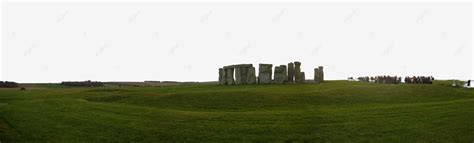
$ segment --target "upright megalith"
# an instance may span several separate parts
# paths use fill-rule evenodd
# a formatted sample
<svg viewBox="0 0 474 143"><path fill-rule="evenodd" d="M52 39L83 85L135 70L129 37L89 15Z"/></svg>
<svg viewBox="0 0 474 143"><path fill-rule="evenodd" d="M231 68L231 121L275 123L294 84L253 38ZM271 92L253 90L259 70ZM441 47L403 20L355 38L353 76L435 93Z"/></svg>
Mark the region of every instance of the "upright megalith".
<svg viewBox="0 0 474 143"><path fill-rule="evenodd" d="M270 84L272 81L272 64L259 64L259 68L258 83L261 84Z"/></svg>
<svg viewBox="0 0 474 143"><path fill-rule="evenodd" d="M314 69L314 80L316 83L320 83L324 81L324 79L323 66L319 66L319 67Z"/></svg>
<svg viewBox="0 0 474 143"><path fill-rule="evenodd" d="M294 82L294 76L295 70L294 65L291 61L289 64L288 62L288 68L287 77L287 81L290 83Z"/></svg>
<svg viewBox="0 0 474 143"><path fill-rule="evenodd" d="M317 83L319 83L320 79L319 78L319 69L318 68L314 68L314 81Z"/></svg>
<svg viewBox="0 0 474 143"><path fill-rule="evenodd" d="M248 84L256 84L256 80L255 67L251 66L253 67L249 67L247 73L247 80Z"/></svg>
<svg viewBox="0 0 474 143"><path fill-rule="evenodd" d="M234 78L235 76L235 84L240 85L238 84L242 84L243 80L242 82L242 77L241 77L243 69L239 67L235 67L234 70L235 68L234 76L235 74Z"/></svg>
<svg viewBox="0 0 474 143"><path fill-rule="evenodd" d="M285 84L286 83L288 82L288 77L287 66L285 65L281 65L279 66L283 68L283 72L284 80L283 78Z"/></svg>
<svg viewBox="0 0 474 143"><path fill-rule="evenodd" d="M225 85L226 83L226 73L224 69L223 68L219 68L219 84L221 85Z"/></svg>
<svg viewBox="0 0 474 143"><path fill-rule="evenodd" d="M305 82L305 73L303 72L301 72L301 76L302 82L301 80L302 83Z"/></svg>
<svg viewBox="0 0 474 143"><path fill-rule="evenodd" d="M324 81L324 77L323 66L320 66L318 67L319 71L318 69L319 73L319 77L321 83L322 82Z"/></svg>
<svg viewBox="0 0 474 143"><path fill-rule="evenodd" d="M274 72L274 83L278 83L283 84L281 83L286 83L287 79L286 70L286 65L279 65L281 66L276 66Z"/></svg>
<svg viewBox="0 0 474 143"><path fill-rule="evenodd" d="M226 73L226 85L231 85L235 84L234 79L234 68L228 68L224 67L224 69Z"/></svg>
<svg viewBox="0 0 474 143"><path fill-rule="evenodd" d="M300 83L302 82L301 73L301 67L300 69L301 63L296 61L294 62L295 68L295 74L294 72L295 76L295 83Z"/></svg>

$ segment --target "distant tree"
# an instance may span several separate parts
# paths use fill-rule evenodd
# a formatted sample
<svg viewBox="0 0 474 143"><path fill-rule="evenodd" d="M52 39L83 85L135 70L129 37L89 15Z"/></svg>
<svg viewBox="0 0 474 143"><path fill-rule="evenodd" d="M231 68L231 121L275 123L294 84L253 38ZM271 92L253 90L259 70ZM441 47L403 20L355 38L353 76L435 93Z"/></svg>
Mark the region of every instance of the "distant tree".
<svg viewBox="0 0 474 143"><path fill-rule="evenodd" d="M95 82L93 82L89 80L85 81L65 81L61 82L61 85L69 86L84 87L100 87L105 85L101 82L93 81Z"/></svg>
<svg viewBox="0 0 474 143"><path fill-rule="evenodd" d="M17 88L18 87L18 83L14 82L6 81L0 81L0 88Z"/></svg>

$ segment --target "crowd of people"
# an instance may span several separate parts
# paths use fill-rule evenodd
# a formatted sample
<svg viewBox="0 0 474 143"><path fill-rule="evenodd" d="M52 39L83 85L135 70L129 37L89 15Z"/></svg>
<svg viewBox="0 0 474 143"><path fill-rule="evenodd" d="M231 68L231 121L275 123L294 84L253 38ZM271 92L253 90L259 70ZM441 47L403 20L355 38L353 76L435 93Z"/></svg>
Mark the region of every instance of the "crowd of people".
<svg viewBox="0 0 474 143"><path fill-rule="evenodd" d="M416 76L410 77L408 76L404 78L405 82L405 83L410 84L432 84L434 79L434 77L432 76Z"/></svg>
<svg viewBox="0 0 474 143"><path fill-rule="evenodd" d="M361 82L372 82L377 83L394 84L398 84L402 83L402 77L394 76L388 76L384 75L386 76L376 76L372 77L366 76L362 77L358 77L357 80ZM432 76L416 76L410 77L408 76L404 78L404 82L407 84L432 84L434 79L434 77ZM353 80L352 76L347 79L352 80Z"/></svg>
<svg viewBox="0 0 474 143"><path fill-rule="evenodd" d="M374 76L376 77L371 77L374 81L376 83L384 83L393 84L397 84L401 83L401 77L393 76Z"/></svg>
<svg viewBox="0 0 474 143"><path fill-rule="evenodd" d="M357 81L366 82L371 82L370 79L370 77L368 76L363 76L365 77L360 77L356 78L359 80ZM349 79L353 79L351 76Z"/></svg>

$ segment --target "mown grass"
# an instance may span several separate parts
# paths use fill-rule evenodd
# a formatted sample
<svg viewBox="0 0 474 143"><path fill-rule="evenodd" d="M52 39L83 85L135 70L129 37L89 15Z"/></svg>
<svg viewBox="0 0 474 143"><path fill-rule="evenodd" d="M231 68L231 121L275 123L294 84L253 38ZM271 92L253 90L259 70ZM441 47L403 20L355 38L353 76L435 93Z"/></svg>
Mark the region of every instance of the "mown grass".
<svg viewBox="0 0 474 143"><path fill-rule="evenodd" d="M450 87L450 81L437 81L432 85L378 84L341 81L329 81L321 84L255 85L222 86L218 85L191 85L160 87L133 87L71 88L49 85L22 91L18 89L0 89L0 141L5 142L289 142L441 142L474 142L474 90Z"/></svg>

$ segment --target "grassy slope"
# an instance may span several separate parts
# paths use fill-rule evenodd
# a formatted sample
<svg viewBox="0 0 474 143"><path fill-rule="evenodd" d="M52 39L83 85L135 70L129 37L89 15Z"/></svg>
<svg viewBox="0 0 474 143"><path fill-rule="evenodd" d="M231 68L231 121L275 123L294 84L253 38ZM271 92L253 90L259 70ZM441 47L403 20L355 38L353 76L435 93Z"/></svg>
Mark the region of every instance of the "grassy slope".
<svg viewBox="0 0 474 143"><path fill-rule="evenodd" d="M387 142L474 142L474 90L449 87L450 81L438 81L433 85L398 85L363 83L342 81L330 81L322 84L272 85L224 86L214 85L192 85L167 87L87 88L66 88L49 85L44 88L29 89L22 91L15 89L0 89L0 141L5 142L105 142L124 142L189 141L232 141L236 142L247 141L309 141Z"/></svg>

